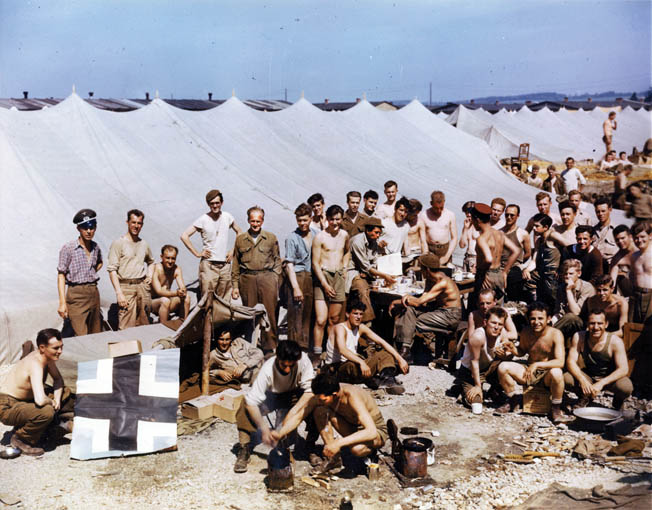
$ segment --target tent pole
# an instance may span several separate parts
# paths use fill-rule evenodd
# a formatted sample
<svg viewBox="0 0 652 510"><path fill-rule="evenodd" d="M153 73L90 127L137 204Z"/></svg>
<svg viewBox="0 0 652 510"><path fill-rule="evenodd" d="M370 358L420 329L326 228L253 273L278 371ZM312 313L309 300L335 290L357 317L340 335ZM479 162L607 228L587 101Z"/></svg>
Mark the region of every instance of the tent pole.
<svg viewBox="0 0 652 510"><path fill-rule="evenodd" d="M209 362L212 331L212 319L213 297L213 292L208 292L207 299L205 306L204 326L203 335L202 369L201 387L202 395L209 395Z"/></svg>

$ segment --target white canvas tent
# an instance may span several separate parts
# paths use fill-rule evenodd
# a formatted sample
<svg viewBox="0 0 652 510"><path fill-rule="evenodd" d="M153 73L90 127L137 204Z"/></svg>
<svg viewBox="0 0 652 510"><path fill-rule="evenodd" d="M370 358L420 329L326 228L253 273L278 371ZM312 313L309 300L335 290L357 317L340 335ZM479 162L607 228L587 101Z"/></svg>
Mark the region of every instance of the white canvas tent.
<svg viewBox="0 0 652 510"><path fill-rule="evenodd" d="M346 191L374 189L382 195L382 185L388 178L398 181L400 194L421 200L426 208L431 190L440 189L447 194L447 206L457 214L459 231L462 224L461 206L466 200L489 201L497 195L521 205L523 219L534 213L535 189L517 181L502 169L485 142L447 124L416 101L398 111L382 112L365 101L344 112L323 112L302 99L284 111L269 113L254 111L235 98L214 109L201 112L179 110L158 99L134 112L118 113L95 109L74 94L56 106L36 112L0 110L0 166L4 183L0 190L0 365L18 359L21 342L34 337L39 328L60 326L57 310L56 273L59 248L78 234L71 220L76 211L87 206L99 213L96 239L106 260L111 241L126 233L126 211L135 207L146 212L143 234L156 256L164 243L180 246L179 262L188 281L195 280L198 261L182 247L178 237L206 208L204 194L213 187L223 190L225 207L242 227L246 225L245 209L256 203L266 209L265 228L277 234L281 243L295 227L293 209L313 192L323 192L327 203L344 205ZM100 270L100 293L104 307L116 300L105 269Z"/></svg>

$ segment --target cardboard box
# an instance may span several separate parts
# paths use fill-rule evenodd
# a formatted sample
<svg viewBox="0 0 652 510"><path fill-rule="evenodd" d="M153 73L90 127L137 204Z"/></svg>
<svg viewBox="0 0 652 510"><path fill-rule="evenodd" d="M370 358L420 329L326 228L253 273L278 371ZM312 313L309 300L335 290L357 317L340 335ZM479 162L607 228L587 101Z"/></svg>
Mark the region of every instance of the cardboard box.
<svg viewBox="0 0 652 510"><path fill-rule="evenodd" d="M245 391L241 390L229 389L212 396L216 398L213 410L213 416L218 417L223 420L232 423L236 423L236 415L239 408L243 403L244 395Z"/></svg>
<svg viewBox="0 0 652 510"><path fill-rule="evenodd" d="M199 420L203 420L214 416L215 395L211 395L205 396L203 395L186 402L181 405L181 411L183 416L192 419Z"/></svg>
<svg viewBox="0 0 652 510"><path fill-rule="evenodd" d="M546 415L550 412L551 406L551 398L549 389L541 386L531 386L525 388L523 392L523 413Z"/></svg>
<svg viewBox="0 0 652 510"><path fill-rule="evenodd" d="M108 342L109 356L112 357L117 357L140 353L142 353L142 346L140 340L129 340L131 341L113 342Z"/></svg>

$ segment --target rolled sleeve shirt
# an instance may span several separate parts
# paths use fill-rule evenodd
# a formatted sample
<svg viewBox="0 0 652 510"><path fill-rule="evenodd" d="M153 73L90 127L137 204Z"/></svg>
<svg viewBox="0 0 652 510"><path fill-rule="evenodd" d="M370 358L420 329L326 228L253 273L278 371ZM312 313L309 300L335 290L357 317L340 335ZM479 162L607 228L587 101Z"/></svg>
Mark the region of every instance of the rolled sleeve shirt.
<svg viewBox="0 0 652 510"><path fill-rule="evenodd" d="M91 245L90 258L86 255L86 251L77 239L65 244L61 249L59 255L59 261L57 269L59 273L64 274L67 284L80 284L93 283L98 281L97 268L102 262L102 257L100 247L92 240Z"/></svg>
<svg viewBox="0 0 652 510"><path fill-rule="evenodd" d="M593 228L596 239L593 244L597 250L601 253L602 257L609 262L619 250L619 249L615 241L613 224L608 225L600 228L600 224L596 224Z"/></svg>
<svg viewBox="0 0 652 510"><path fill-rule="evenodd" d="M288 262L293 264L294 272L311 272L311 250L307 247L299 230L298 229L290 233L285 242L285 260Z"/></svg>
<svg viewBox="0 0 652 510"><path fill-rule="evenodd" d="M249 271L254 271L258 272L267 271L271 271L280 276L282 267L279 250L278 241L275 235L262 229L256 240L254 240L248 231L237 236L234 247L234 252L232 264L232 284L234 289L239 289L239 285L240 275Z"/></svg>
<svg viewBox="0 0 652 510"><path fill-rule="evenodd" d="M351 239L350 244L351 258L349 264L349 273L354 273L353 276L360 274L368 274L370 269L376 266L377 258L384 254L375 241L370 242L364 232L356 235Z"/></svg>
<svg viewBox="0 0 652 510"><path fill-rule="evenodd" d="M145 278L147 271L147 265L154 262L151 251L147 242L141 239L135 242L125 236L123 236L112 243L110 248L107 269L110 272L115 271L120 280Z"/></svg>
<svg viewBox="0 0 652 510"><path fill-rule="evenodd" d="M259 406L265 401L268 392L277 394L289 392L297 389L301 389L305 392L311 392L311 383L314 377L314 370L311 362L305 351L300 358L287 375L279 371L276 365L276 356L274 356L264 363L250 390L245 396L245 400L248 405Z"/></svg>

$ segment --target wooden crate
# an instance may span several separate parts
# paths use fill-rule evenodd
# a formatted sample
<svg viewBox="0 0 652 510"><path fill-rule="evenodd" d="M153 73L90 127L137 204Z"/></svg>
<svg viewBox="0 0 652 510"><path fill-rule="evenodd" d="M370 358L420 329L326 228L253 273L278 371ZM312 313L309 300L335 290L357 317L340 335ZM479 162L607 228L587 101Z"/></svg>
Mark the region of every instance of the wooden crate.
<svg viewBox="0 0 652 510"><path fill-rule="evenodd" d="M546 415L550 412L551 406L551 400L550 391L548 388L541 386L531 386L524 388L523 397L523 412L529 414Z"/></svg>

